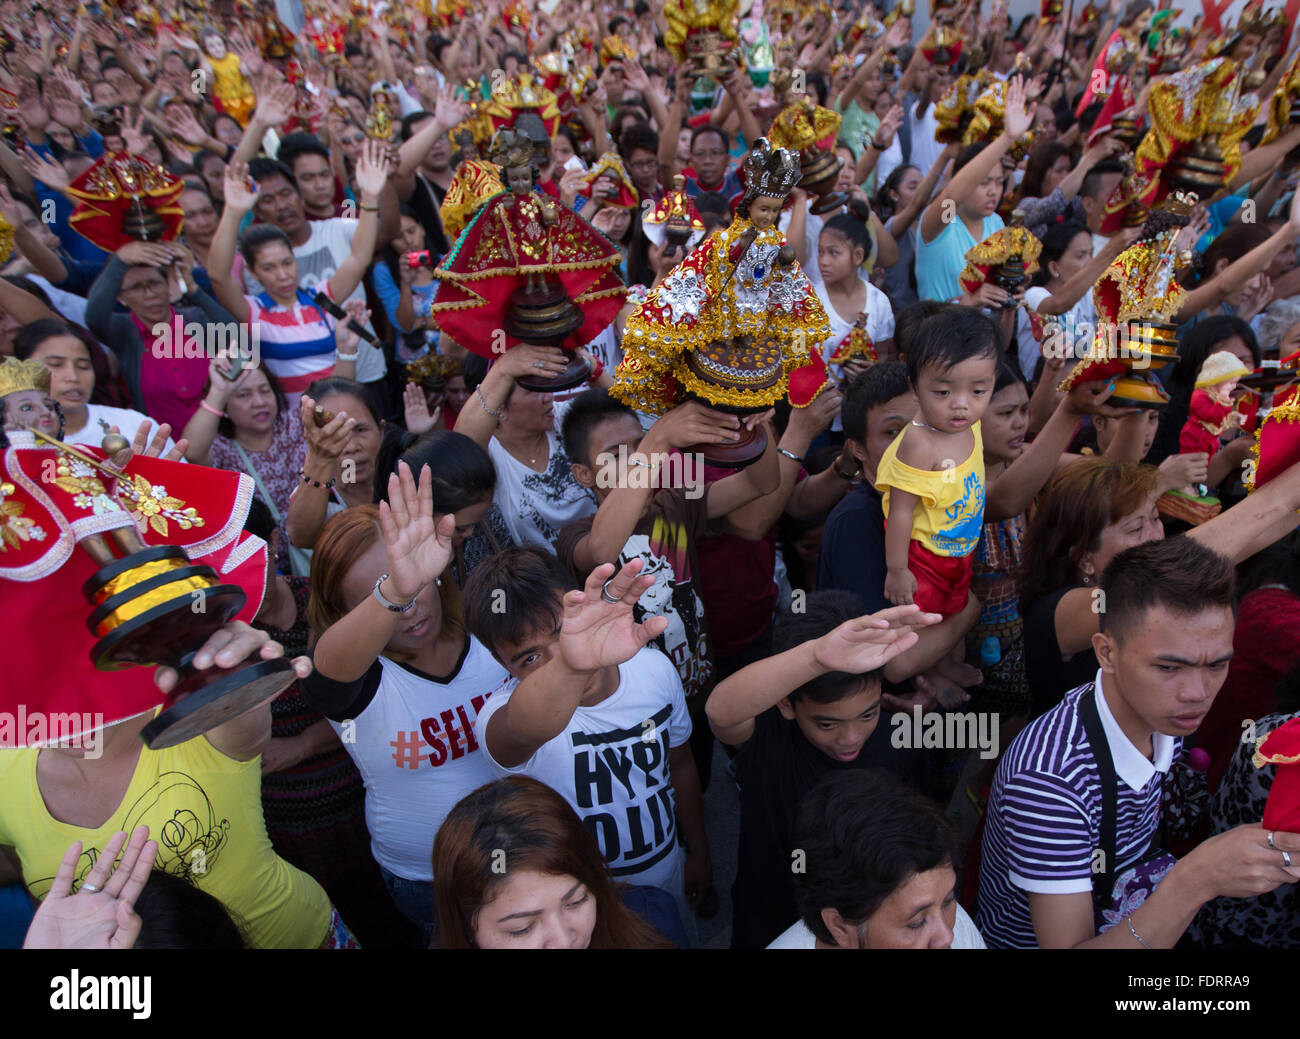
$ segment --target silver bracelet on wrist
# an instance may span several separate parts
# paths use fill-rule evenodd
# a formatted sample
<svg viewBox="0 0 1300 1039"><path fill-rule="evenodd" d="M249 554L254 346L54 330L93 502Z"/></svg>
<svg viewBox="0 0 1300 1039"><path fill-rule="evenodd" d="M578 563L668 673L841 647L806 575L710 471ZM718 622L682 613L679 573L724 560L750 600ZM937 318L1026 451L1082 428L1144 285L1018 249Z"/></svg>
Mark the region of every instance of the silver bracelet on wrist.
<svg viewBox="0 0 1300 1039"><path fill-rule="evenodd" d="M780 455L802 465L803 461L797 454L778 446L777 451Z"/></svg>
<svg viewBox="0 0 1300 1039"><path fill-rule="evenodd" d="M373 591L374 598L388 611L396 613L406 613L414 607L418 595L405 605L395 603L387 599L380 590L382 583L389 578L389 573L383 573L376 582Z"/></svg>
<svg viewBox="0 0 1300 1039"><path fill-rule="evenodd" d="M1126 917L1126 922L1132 936L1146 949L1151 949L1151 947L1140 935L1135 929L1130 915L1129 917Z"/></svg>
<svg viewBox="0 0 1300 1039"><path fill-rule="evenodd" d="M480 405L485 413L494 418L499 418L502 412L500 409L494 411L489 408L480 386L476 386L475 391Z"/></svg>
<svg viewBox="0 0 1300 1039"><path fill-rule="evenodd" d="M347 362L356 362L359 356L359 352L354 352L347 354L336 351L336 361Z"/></svg>

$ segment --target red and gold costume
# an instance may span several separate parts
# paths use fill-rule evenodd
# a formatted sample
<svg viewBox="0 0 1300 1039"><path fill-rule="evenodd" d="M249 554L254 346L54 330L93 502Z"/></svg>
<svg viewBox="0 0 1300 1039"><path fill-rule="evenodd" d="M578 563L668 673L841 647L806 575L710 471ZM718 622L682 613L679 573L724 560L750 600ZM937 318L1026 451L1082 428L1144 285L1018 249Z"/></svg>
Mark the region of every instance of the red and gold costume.
<svg viewBox="0 0 1300 1039"><path fill-rule="evenodd" d="M738 0L667 0L662 11L666 27L663 44L677 64L689 63L691 74L699 75L711 72L723 73L733 62L733 53L738 43Z"/></svg>
<svg viewBox="0 0 1300 1039"><path fill-rule="evenodd" d="M554 137L560 122L560 112L556 96L530 73L522 72L494 86L491 99L483 106L483 111L494 130L514 126L519 115L526 111L537 112L548 137Z"/></svg>
<svg viewBox="0 0 1300 1039"><path fill-rule="evenodd" d="M611 395L649 414L663 414L693 394L713 404L736 408L767 408L786 394L789 372L808 363L809 352L830 335L826 313L797 261L784 268L776 262L779 250L786 244L785 236L775 227L760 231L744 255L734 255L739 239L754 225L739 215L729 228L710 237L650 292L646 300L626 321L623 343L625 353ZM716 344L750 336L763 350L767 369L780 369L775 381L759 390L701 380L688 362L688 355L695 354L706 370L724 362ZM734 373L719 371L720 383Z"/></svg>
<svg viewBox="0 0 1300 1039"><path fill-rule="evenodd" d="M625 300L626 288L617 271L623 258L615 246L578 215L535 191L505 191L489 199L467 227L435 272L440 284L430 311L440 329L467 349L491 359L501 356L501 336L507 349L524 341L506 331L505 312L513 294L542 279L557 279L568 299L582 311L583 323L572 335L579 345L591 341L613 321ZM529 142L505 131L511 137L514 158L505 158L507 169L528 167Z"/></svg>
<svg viewBox="0 0 1300 1039"><path fill-rule="evenodd" d="M1120 406L1161 407L1169 398L1151 377L1151 371L1176 360L1176 330L1172 320L1182 305L1187 292L1176 282L1176 274L1187 258L1177 252L1176 243L1195 198L1176 196L1162 212L1152 215L1152 231L1123 252L1097 281L1092 295L1097 317L1097 330L1087 356L1082 358L1058 388L1064 393L1077 383L1118 378L1113 403ZM1163 218L1172 212L1173 222Z"/></svg>
<svg viewBox="0 0 1300 1039"><path fill-rule="evenodd" d="M1012 224L996 231L967 251L965 258L967 262L959 277L963 290L973 294L998 273L999 268L1018 259L1024 267L1020 273L1026 281L1038 271L1037 259L1041 252L1041 242L1021 224Z"/></svg>
<svg viewBox="0 0 1300 1039"><path fill-rule="evenodd" d="M261 607L267 564L265 542L242 531L254 488L251 479L237 473L136 455L116 479L62 447L50 445L26 431L8 432L9 445L0 456L0 624L6 633L6 677L0 697L0 712L57 713L89 718L98 714L108 724L152 710L165 700L150 669L97 670L91 659L92 646L114 624L130 618L110 614L91 632L86 624L90 608L81 586L102 567L76 542L121 528L134 528L146 546L169 545L182 547L192 563L210 566L223 584L240 586L248 598L236 618L249 622ZM102 450L79 446L78 451L103 463L107 457ZM16 741L5 742L0 728L0 746L22 746L27 735L16 731ZM132 602L134 610L154 605L148 598ZM155 564L161 571L175 567L171 560Z"/></svg>
<svg viewBox="0 0 1300 1039"><path fill-rule="evenodd" d="M1152 126L1137 149L1138 172L1152 178L1142 202L1152 208L1175 189L1173 174L1181 159L1207 148L1221 161L1220 185L1233 176L1241 165L1240 142L1253 125L1260 105L1259 98L1243 89L1241 66L1226 58L1215 58L1179 72L1152 85L1148 106ZM1215 186L1206 181L1204 195Z"/></svg>
<svg viewBox="0 0 1300 1039"><path fill-rule="evenodd" d="M1225 403L1219 400L1206 389L1195 389L1190 400L1189 417L1179 434L1179 454L1206 453L1212 457L1221 447L1221 437L1232 425L1227 418L1236 410L1232 402Z"/></svg>
<svg viewBox="0 0 1300 1039"><path fill-rule="evenodd" d="M178 200L184 189L184 183L172 174L140 157L127 153L104 155L69 184L66 194L77 202L69 221L75 230L108 253L134 240L173 241L179 236L184 216ZM131 235L124 229L132 224L154 228L149 235Z"/></svg>
<svg viewBox="0 0 1300 1039"><path fill-rule="evenodd" d="M499 167L489 161L478 159L469 159L458 165L440 208L440 213L445 233L450 241L454 242L479 210L488 200L504 192L505 188L501 180Z"/></svg>
<svg viewBox="0 0 1300 1039"><path fill-rule="evenodd" d="M612 199L601 199L602 206L620 208L636 208L639 203L638 193L617 152L610 151L603 154L584 175L584 186L579 190L579 194L590 200L596 180L602 177L612 179L617 188L617 193Z"/></svg>

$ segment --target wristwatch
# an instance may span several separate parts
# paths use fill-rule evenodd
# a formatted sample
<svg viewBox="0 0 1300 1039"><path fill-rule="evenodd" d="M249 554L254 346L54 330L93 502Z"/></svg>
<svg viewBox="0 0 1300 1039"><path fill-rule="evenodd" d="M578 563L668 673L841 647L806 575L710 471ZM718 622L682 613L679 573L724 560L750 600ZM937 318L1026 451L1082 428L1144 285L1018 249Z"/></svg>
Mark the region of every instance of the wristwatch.
<svg viewBox="0 0 1300 1039"><path fill-rule="evenodd" d="M383 573L376 582L373 591L374 598L388 611L396 613L405 613L413 608L418 597L413 597L411 601L404 605L393 603L384 596L380 589L383 582L389 578L389 574Z"/></svg>

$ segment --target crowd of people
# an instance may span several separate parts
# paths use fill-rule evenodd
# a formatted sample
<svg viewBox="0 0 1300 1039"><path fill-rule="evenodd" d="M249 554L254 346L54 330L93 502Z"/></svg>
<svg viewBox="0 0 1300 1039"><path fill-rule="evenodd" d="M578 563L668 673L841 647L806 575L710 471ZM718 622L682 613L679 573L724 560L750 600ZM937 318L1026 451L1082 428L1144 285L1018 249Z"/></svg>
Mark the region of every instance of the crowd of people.
<svg viewBox="0 0 1300 1039"><path fill-rule="evenodd" d="M1295 947L1300 835L1261 825L1276 767L1252 764L1257 741L1300 715L1300 464L1253 486L1255 431L1300 377L1300 137L1298 52L1284 17L1248 5L1233 24L1172 26L1145 0L1009 19L1004 2L937 3L924 24L909 4L567 0L465 0L370 8L328 0L182 5L0 0L0 211L13 241L0 278L0 364L43 364L49 386L4 396L4 429L59 429L66 444L98 446L110 431L166 457L248 475L255 489L245 528L267 542L270 567L258 616L215 635L195 666L292 656L298 680L275 700L166 750L143 746L148 713L104 729L97 754L58 745L0 751L0 916L27 947L693 948L721 905L718 876L732 874L730 944L735 948ZM642 306L688 296L672 273L712 237L767 219L825 337L805 347L830 373L812 400L741 415L692 398L651 415L618 390ZM556 393L536 387L573 366L555 343L456 343L437 320L467 223L464 183L486 175L493 128L523 133L545 209L607 247L626 301L578 350L591 379ZM1162 84L1201 61L1248 119L1217 132L1222 185L1201 199L1137 205L1142 151L1125 126L1164 127ZM1160 253L1177 353L1125 398L1122 371L1088 372L1113 271L1151 242ZM125 151L181 180L179 232L104 249L85 234L86 170ZM821 150L839 162L835 183L757 190L744 163L795 105L834 116ZM670 44L686 7L716 13L729 59L701 74ZM261 355L164 349L176 328L255 327ZM767 446L744 468L700 464L698 483L633 479L759 435ZM971 280L973 256L1004 229L1024 228L1018 274ZM738 789L737 845L709 833L709 788ZM687 246L667 244L656 211L681 189L696 221Z"/></svg>

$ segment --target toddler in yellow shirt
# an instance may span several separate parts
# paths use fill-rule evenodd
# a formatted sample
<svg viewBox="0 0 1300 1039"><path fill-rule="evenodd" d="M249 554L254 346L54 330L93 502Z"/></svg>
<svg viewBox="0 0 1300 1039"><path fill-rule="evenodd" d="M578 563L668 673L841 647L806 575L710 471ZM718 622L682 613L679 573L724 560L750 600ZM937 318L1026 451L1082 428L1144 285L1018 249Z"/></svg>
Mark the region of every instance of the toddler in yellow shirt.
<svg viewBox="0 0 1300 1039"><path fill-rule="evenodd" d="M976 310L960 307L927 317L911 338L906 357L909 379L918 401L918 413L883 454L877 470L876 487L881 491L886 519L886 598L898 605L916 603L925 611L951 616L966 607L972 574L972 556L981 534L985 501L983 449L979 423L994 391L999 343L995 325Z"/></svg>

